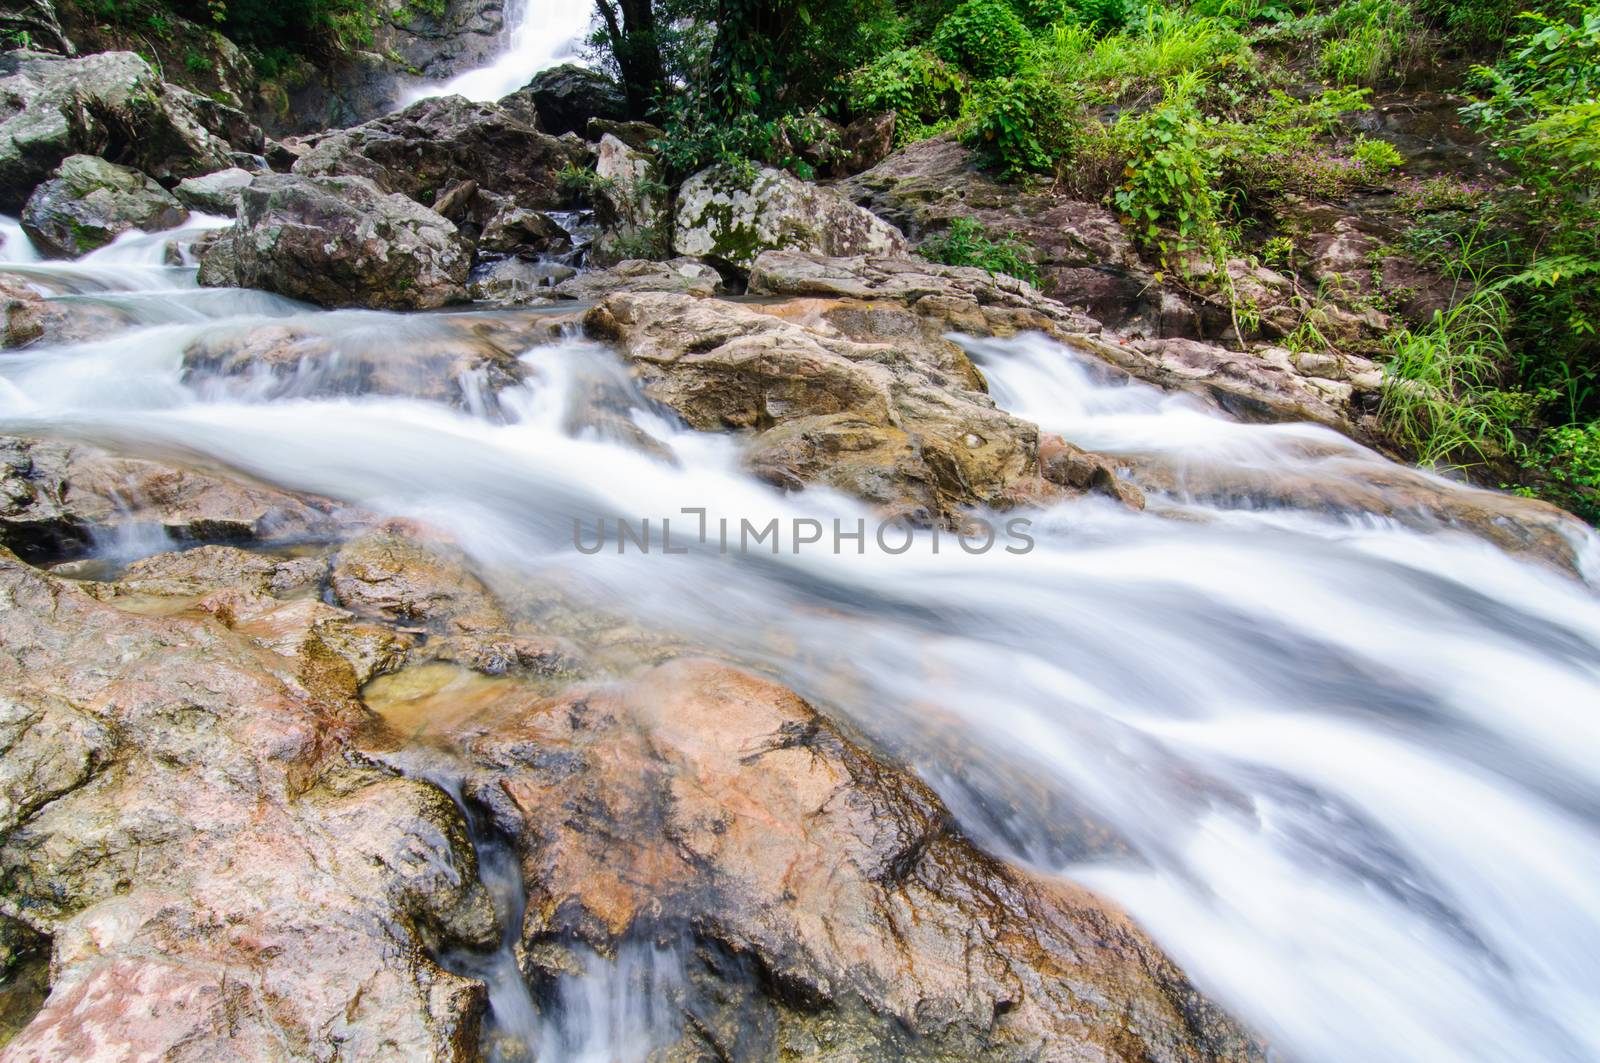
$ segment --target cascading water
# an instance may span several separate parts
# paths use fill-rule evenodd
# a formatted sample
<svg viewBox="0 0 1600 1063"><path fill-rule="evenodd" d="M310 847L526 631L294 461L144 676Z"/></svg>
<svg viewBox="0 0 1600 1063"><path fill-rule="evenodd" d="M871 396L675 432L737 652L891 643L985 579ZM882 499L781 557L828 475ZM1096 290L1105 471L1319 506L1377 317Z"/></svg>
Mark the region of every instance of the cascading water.
<svg viewBox="0 0 1600 1063"><path fill-rule="evenodd" d="M865 519L863 506L822 489L782 496L741 470L733 440L688 431L637 396L610 350L577 340L529 349L530 383L505 390L493 407L358 393L321 375L267 388L182 371L182 351L196 340L261 321L289 322L338 351L382 341L397 361L444 316L319 311L256 293L197 291L150 248L150 264L103 260L21 267L54 297L116 310L125 324L112 340L32 349L0 357L0 433L80 439L141 456L220 463L262 480L446 527L503 588L550 572L597 605L767 669L914 764L944 795L968 832L994 851L1088 884L1127 907L1208 991L1298 1062L1600 1059L1600 607L1589 584L1397 510L1362 508L1369 482L1401 471L1323 428L1242 426L1146 386L1101 383L1062 346L1036 337L971 343L1001 405L1150 475L1151 505L1142 513L1089 497L1034 515L1032 552L969 555L926 534L900 556L866 542L862 551L579 555L572 543L574 521L667 516L704 506L710 520ZM671 952L646 945L562 982L532 1021L510 997L496 1018L540 1044L539 1059L640 1059L660 1038L676 976ZM649 449L594 431L572 406L602 392L614 407L620 393ZM1595 539L1575 527L1571 546L1591 579L1597 573ZM1263 501L1315 497L1307 483L1347 501L1331 506ZM1469 492L1415 473L1438 490Z"/></svg>
<svg viewBox="0 0 1600 1063"><path fill-rule="evenodd" d="M509 0L506 11L506 44L504 50L488 65L461 74L441 84L415 91L407 102L430 96L457 94L474 101L492 102L523 87L538 72L564 62L578 61L593 18L592 4L576 0Z"/></svg>

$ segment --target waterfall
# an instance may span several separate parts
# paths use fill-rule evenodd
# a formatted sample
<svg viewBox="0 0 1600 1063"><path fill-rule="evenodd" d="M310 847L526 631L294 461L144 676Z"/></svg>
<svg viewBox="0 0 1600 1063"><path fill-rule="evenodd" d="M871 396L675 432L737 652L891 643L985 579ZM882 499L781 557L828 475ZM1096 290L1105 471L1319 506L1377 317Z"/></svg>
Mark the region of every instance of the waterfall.
<svg viewBox="0 0 1600 1063"><path fill-rule="evenodd" d="M536 73L562 63L581 61L581 50L590 29L594 14L592 5L585 0L511 0L507 7L504 50L486 66L462 73L441 84L414 91L406 102L429 96L459 94L473 101L492 102L526 85Z"/></svg>

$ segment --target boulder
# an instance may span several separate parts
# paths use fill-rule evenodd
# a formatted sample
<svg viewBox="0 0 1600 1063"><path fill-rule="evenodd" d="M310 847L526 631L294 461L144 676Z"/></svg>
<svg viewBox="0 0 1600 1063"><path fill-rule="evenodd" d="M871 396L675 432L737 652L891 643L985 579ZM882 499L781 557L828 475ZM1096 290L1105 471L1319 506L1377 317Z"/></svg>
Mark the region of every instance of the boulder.
<svg viewBox="0 0 1600 1063"><path fill-rule="evenodd" d="M763 167L744 173L727 167L714 167L690 177L679 190L674 227L673 246L677 254L715 258L741 270L749 270L762 250L795 249L824 256L889 255L904 253L908 245L898 229L832 191L804 182L783 171Z"/></svg>
<svg viewBox="0 0 1600 1063"><path fill-rule="evenodd" d="M23 347L35 343L70 343L99 338L129 324L132 316L111 305L77 301L59 301L41 294L27 277L0 272L0 349Z"/></svg>
<svg viewBox="0 0 1600 1063"><path fill-rule="evenodd" d="M562 641L544 636L520 622L476 574L464 554L453 545L402 521L394 521L345 543L332 560L329 572L332 599L340 606L361 617L426 635L425 656L493 674L517 671L547 676L574 672L579 668L576 657Z"/></svg>
<svg viewBox="0 0 1600 1063"><path fill-rule="evenodd" d="M611 956L631 942L683 942L673 1008L694 1018L660 1058L867 1060L872 1059L1237 1061L1265 1059L1262 1049L1206 999L1126 916L1078 887L1031 877L984 855L960 835L941 800L914 776L874 756L790 690L720 662L681 658L619 685L575 688L548 699L511 687L474 717L499 723L468 740L466 789L518 843L529 901L520 939L537 988L571 967L578 944Z"/></svg>
<svg viewBox="0 0 1600 1063"><path fill-rule="evenodd" d="M470 266L470 251L451 222L401 194L385 194L367 178L260 175L241 191L238 218L226 235L208 245L201 258L201 284L258 288L332 307L358 306L404 310L433 308L467 299L464 286Z"/></svg>
<svg viewBox="0 0 1600 1063"><path fill-rule="evenodd" d="M84 588L39 574L0 552L0 750L0 875L6 883L6 911L51 941L50 997L4 1050L17 1063L72 1058L323 1059L326 1045L351 1058L475 1059L484 985L449 971L429 957L454 949L491 950L498 938L493 907L479 880L465 822L448 794L375 765L351 749L350 736L371 721L349 682L326 683L306 665L340 660L330 649L288 657L208 616L150 617L97 601Z"/></svg>
<svg viewBox="0 0 1600 1063"><path fill-rule="evenodd" d="M523 89L511 95L526 97L536 108L541 128L549 134L584 133L591 118L620 121L628 119L626 99L621 87L604 73L574 64L564 64L538 73Z"/></svg>
<svg viewBox="0 0 1600 1063"><path fill-rule="evenodd" d="M34 188L68 156L88 153L137 168L158 181L175 181L228 166L230 146L210 131L179 94L171 92L145 60L130 52L105 52L77 58L62 58L22 52L0 53L0 211L16 212Z"/></svg>
<svg viewBox="0 0 1600 1063"><path fill-rule="evenodd" d="M174 85L167 85L167 92L174 100L187 108L206 130L227 143L236 152L259 154L265 149L265 137L261 129L241 110L210 96ZM210 33L207 38L219 38L218 34Z"/></svg>
<svg viewBox="0 0 1600 1063"><path fill-rule="evenodd" d="M106 245L123 233L136 230L157 231L181 225L189 213L173 195L139 171L87 155L76 155L66 158L47 180L38 185L24 206L21 219L23 229L43 253L74 258Z"/></svg>
<svg viewBox="0 0 1600 1063"><path fill-rule="evenodd" d="M483 226L477 242L479 252L533 256L541 254L566 252L572 249L572 237L563 227L546 213L507 203L499 208Z"/></svg>
<svg viewBox="0 0 1600 1063"><path fill-rule="evenodd" d="M255 173L239 167L231 167L213 173L181 181L173 190L174 196L184 205L195 211L226 216L237 215L239 193L254 180Z"/></svg>
<svg viewBox="0 0 1600 1063"><path fill-rule="evenodd" d="M561 327L544 316L464 313L432 316L414 321L403 346L394 344L392 335L369 335L319 331L315 319L298 323L261 322L210 328L186 347L182 356L183 379L189 386L214 394L220 391L253 401L338 395L389 395L464 406L492 407L496 392L520 383L528 373L519 356L531 345Z"/></svg>
<svg viewBox="0 0 1600 1063"><path fill-rule="evenodd" d="M1009 235L1029 248L1044 294L1085 311L1108 327L1119 327L1149 314L1161 298L1150 270L1141 263L1138 252L1115 214L1099 204L1001 182L980 167L970 150L953 137L943 136L911 144L838 186L845 195L919 239L944 231L955 218L972 218L997 238Z"/></svg>
<svg viewBox="0 0 1600 1063"><path fill-rule="evenodd" d="M608 132L602 136L598 146L595 172L600 179L594 194L594 207L600 230L588 252L586 263L604 268L629 258L655 258L665 253L671 221L666 184L662 184L659 164L654 155L631 147Z"/></svg>
<svg viewBox="0 0 1600 1063"><path fill-rule="evenodd" d="M862 116L843 129L840 146L843 166L847 173L854 174L875 167L893 151L896 122L896 112L890 111L879 114Z"/></svg>
<svg viewBox="0 0 1600 1063"><path fill-rule="evenodd" d="M519 207L551 209L560 206L564 197L557 187L557 176L566 165L582 162L583 150L572 144L546 135L493 103L474 103L458 95L423 99L404 109L360 125L324 135L293 163L293 173L304 176L357 176L369 179L384 192L401 193L427 205L462 180L474 180L481 190L511 197Z"/></svg>
<svg viewBox="0 0 1600 1063"><path fill-rule="evenodd" d="M607 135L614 136L629 147L639 151L653 151L657 143L666 135L660 127L644 121L621 121L603 118L590 118L586 128L586 139L597 144Z"/></svg>
<svg viewBox="0 0 1600 1063"><path fill-rule="evenodd" d="M963 351L903 309L814 300L747 306L677 294L615 294L588 311L584 325L595 336L614 341L635 366L647 395L671 407L697 430L746 430L746 462L763 478L786 489L822 482L920 522L953 519L965 506L1012 506L1039 486L1037 428L998 409L984 392L982 378Z"/></svg>
<svg viewBox="0 0 1600 1063"><path fill-rule="evenodd" d="M30 558L49 557L112 538L120 531L153 530L162 538L180 541L211 540L288 541L327 537L340 527L339 509L333 503L181 467L137 459L116 457L92 447L0 436L0 545Z"/></svg>
<svg viewBox="0 0 1600 1063"><path fill-rule="evenodd" d="M638 259L624 260L606 269L586 271L556 285L551 294L556 297L589 302L620 292L675 292L700 296L724 293L724 282L719 272L697 259L679 257L662 262Z"/></svg>

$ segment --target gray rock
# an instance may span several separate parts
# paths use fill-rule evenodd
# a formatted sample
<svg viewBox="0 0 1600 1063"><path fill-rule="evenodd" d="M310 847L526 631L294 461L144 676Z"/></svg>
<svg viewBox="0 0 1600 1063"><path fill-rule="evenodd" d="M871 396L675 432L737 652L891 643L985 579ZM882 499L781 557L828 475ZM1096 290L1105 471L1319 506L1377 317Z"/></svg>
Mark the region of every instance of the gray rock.
<svg viewBox="0 0 1600 1063"><path fill-rule="evenodd" d="M660 168L654 155L631 147L616 136L607 133L602 135L597 152L596 173L601 180L595 193L594 204L601 231L589 252L588 261L591 265L605 266L631 258L659 257L667 253L671 220L666 186L661 181Z"/></svg>
<svg viewBox="0 0 1600 1063"><path fill-rule="evenodd" d="M203 94L170 84L165 87L169 95L188 109L210 133L228 143L234 150L252 153L260 153L265 145L265 138L261 129L242 111Z"/></svg>
<svg viewBox="0 0 1600 1063"><path fill-rule="evenodd" d="M187 95L164 84L146 61L131 52L106 52L79 58L64 58L23 52L0 55L0 209L14 212L63 159L75 154L112 155L114 161L134 166L160 181L174 181L228 166L230 145L208 130L184 100Z"/></svg>
<svg viewBox="0 0 1600 1063"><path fill-rule="evenodd" d="M673 239L673 250L682 255L715 258L739 269L748 271L763 250L792 249L830 257L903 254L908 247L900 230L832 191L802 181L782 171L762 167L749 176L728 168L711 168L688 178L679 191Z"/></svg>
<svg viewBox="0 0 1600 1063"><path fill-rule="evenodd" d="M239 193L253 181L255 174L241 168L234 167L199 177L185 179L172 190L178 200L191 209L207 213L234 216L237 212Z"/></svg>
<svg viewBox="0 0 1600 1063"><path fill-rule="evenodd" d="M841 142L844 169L850 173L858 173L877 165L892 153L896 128L896 114L892 110L881 114L864 116L856 120L843 130Z"/></svg>
<svg viewBox="0 0 1600 1063"><path fill-rule="evenodd" d="M539 73L525 88L511 95L526 97L536 107L542 130L553 135L585 132L590 119L597 118L619 121L628 119L626 100L620 85L600 72L573 64L564 64Z"/></svg>
<svg viewBox="0 0 1600 1063"><path fill-rule="evenodd" d="M607 269L588 271L557 284L552 294L560 298L584 301L593 301L616 293L633 292L668 292L702 296L723 294L725 289L722 277L716 270L697 259L681 257L662 262L634 259L625 260Z"/></svg>
<svg viewBox="0 0 1600 1063"><path fill-rule="evenodd" d="M73 258L104 246L123 233L134 230L158 231L180 225L189 215L180 202L143 173L90 155L73 155L64 160L48 180L41 183L27 201L22 212L22 227L44 253Z"/></svg>
<svg viewBox="0 0 1600 1063"><path fill-rule="evenodd" d="M644 151L654 150L652 145L666 135L660 127L644 121L622 121L604 118L591 118L587 124L586 135L589 141L598 143L605 135L610 134L635 150Z"/></svg>
<svg viewBox="0 0 1600 1063"><path fill-rule="evenodd" d="M322 137L293 164L293 173L305 176L362 176L386 192L398 192L426 204L464 180L476 181L480 190L513 197L520 206L550 209L559 206L563 198L557 187L557 176L565 165L578 161L581 153L565 142L543 134L513 114L491 103L474 103L456 95L422 100L399 112Z"/></svg>
<svg viewBox="0 0 1600 1063"><path fill-rule="evenodd" d="M394 309L427 309L465 300L470 251L452 222L400 194L387 194L363 177L305 177L294 175L260 175L241 191L239 214L233 228L201 251L200 283L210 286L234 285L262 289L328 306Z"/></svg>
<svg viewBox="0 0 1600 1063"><path fill-rule="evenodd" d="M571 235L547 214L518 206L506 205L500 208L484 226L478 242L478 250L504 254L530 255L568 251L572 245Z"/></svg>

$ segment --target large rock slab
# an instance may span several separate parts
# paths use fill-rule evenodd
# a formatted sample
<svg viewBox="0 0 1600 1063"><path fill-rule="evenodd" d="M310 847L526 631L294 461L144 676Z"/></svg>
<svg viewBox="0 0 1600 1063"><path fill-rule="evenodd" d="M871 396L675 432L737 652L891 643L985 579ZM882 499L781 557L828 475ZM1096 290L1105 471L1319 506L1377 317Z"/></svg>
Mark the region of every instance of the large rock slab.
<svg viewBox="0 0 1600 1063"><path fill-rule="evenodd" d="M520 207L550 209L561 205L564 197L557 187L557 177L564 166L583 160L581 144L545 135L518 117L491 103L475 103L457 95L424 99L404 109L363 124L324 135L294 163L293 172L305 176L357 176L367 178L385 192L400 193L427 205L461 180L474 180L482 191L512 197Z"/></svg>
<svg viewBox="0 0 1600 1063"><path fill-rule="evenodd" d="M207 617L155 618L104 604L68 582L43 576L0 551L0 744L0 873L6 882L5 915L52 939L51 993L43 1008L5 1049L7 1063L75 1058L278 1059L359 1058L474 1059L483 986L437 966L428 949L491 946L496 938L492 907L478 880L464 822L448 795L372 765L349 751L349 735L370 720L358 702L308 678L302 665Z"/></svg>
<svg viewBox="0 0 1600 1063"><path fill-rule="evenodd" d="M898 229L835 193L772 168L752 168L748 173L725 167L707 169L687 179L679 190L674 224L673 249L680 255L715 258L739 269L748 271L763 250L794 249L825 256L888 255L904 253L908 245Z"/></svg>
<svg viewBox="0 0 1600 1063"><path fill-rule="evenodd" d="M30 196L20 217L23 229L42 252L61 257L77 257L111 243L119 235L134 230L157 231L183 224L189 213L173 195L138 170L113 164L94 155L70 155Z"/></svg>
<svg viewBox="0 0 1600 1063"><path fill-rule="evenodd" d="M469 744L468 792L491 811L499 829L518 839L529 900L521 937L535 975L550 979L568 965L574 938L608 955L626 941L689 938L679 1009L695 1017L669 1058L1088 1060L1137 1059L1170 1063L1264 1058L1247 1037L1203 997L1125 916L1072 885L1033 879L980 853L956 831L948 811L929 788L854 742L791 691L720 662L677 660L617 686L580 688L543 700L514 689L479 717L504 721Z"/></svg>
<svg viewBox="0 0 1600 1063"><path fill-rule="evenodd" d="M585 325L592 335L614 341L636 367L647 394L671 407L695 429L748 431L747 460L758 475L789 489L811 482L826 483L918 521L951 519L967 505L1014 505L1038 483L1038 429L997 409L984 391L981 376L962 350L903 309L814 300L767 306L749 306L679 294L612 294L585 315Z"/></svg>
<svg viewBox="0 0 1600 1063"><path fill-rule="evenodd" d="M333 503L195 470L146 460L116 457L94 447L0 436L0 545L30 558L76 551L125 531L151 529L173 540L298 540L327 537L340 527L339 508Z"/></svg>
<svg viewBox="0 0 1600 1063"><path fill-rule="evenodd" d="M465 285L472 253L451 222L401 194L387 194L364 177L307 177L296 175L260 175L241 191L238 218L233 226L202 252L200 283L207 285L257 288L331 307L363 307L404 310L427 309L467 300Z"/></svg>
<svg viewBox="0 0 1600 1063"><path fill-rule="evenodd" d="M138 168L157 180L172 181L229 166L230 145L210 131L180 95L170 91L147 61L130 52L104 52L76 59L15 52L0 54L0 211L17 212L33 189L70 155L97 155Z"/></svg>

